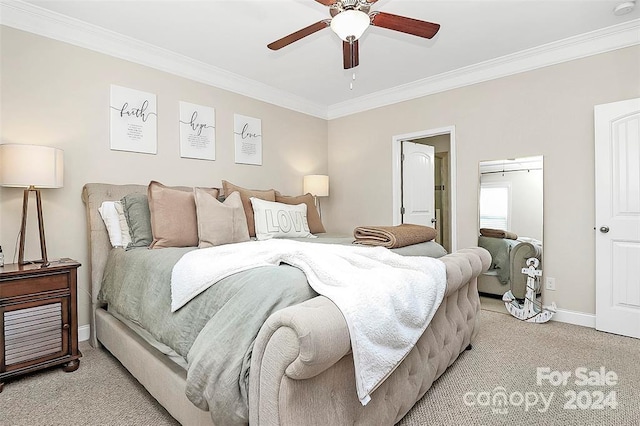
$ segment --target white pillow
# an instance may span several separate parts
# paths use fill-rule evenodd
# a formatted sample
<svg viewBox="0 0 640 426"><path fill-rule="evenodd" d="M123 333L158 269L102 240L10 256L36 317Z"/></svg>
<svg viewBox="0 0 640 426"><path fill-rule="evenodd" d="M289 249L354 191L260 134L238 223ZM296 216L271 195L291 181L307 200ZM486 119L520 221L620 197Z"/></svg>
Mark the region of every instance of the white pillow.
<svg viewBox="0 0 640 426"><path fill-rule="evenodd" d="M296 205L291 205L263 200L255 197L250 198L254 212L256 237L259 241L273 238L294 237L300 237L317 238L310 233L307 217L307 205L303 203Z"/></svg>
<svg viewBox="0 0 640 426"><path fill-rule="evenodd" d="M98 209L107 229L112 247L126 247L131 241L129 230L121 203L118 201L105 201Z"/></svg>

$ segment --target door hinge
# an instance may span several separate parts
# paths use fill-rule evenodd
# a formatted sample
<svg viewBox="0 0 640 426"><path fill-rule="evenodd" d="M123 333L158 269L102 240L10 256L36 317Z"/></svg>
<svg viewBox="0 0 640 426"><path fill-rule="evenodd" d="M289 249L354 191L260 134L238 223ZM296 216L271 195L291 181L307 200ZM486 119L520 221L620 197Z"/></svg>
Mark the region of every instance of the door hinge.
<svg viewBox="0 0 640 426"><path fill-rule="evenodd" d="M405 213L405 208L403 207L401 207L400 212L403 216Z"/></svg>
<svg viewBox="0 0 640 426"><path fill-rule="evenodd" d="M405 159L405 155L403 152L401 155L401 160L403 163Z"/></svg>

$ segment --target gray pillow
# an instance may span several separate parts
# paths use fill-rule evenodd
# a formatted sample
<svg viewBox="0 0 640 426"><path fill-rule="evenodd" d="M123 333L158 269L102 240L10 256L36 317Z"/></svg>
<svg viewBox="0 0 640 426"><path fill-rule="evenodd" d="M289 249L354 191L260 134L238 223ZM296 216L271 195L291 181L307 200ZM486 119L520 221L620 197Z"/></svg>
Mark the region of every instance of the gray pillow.
<svg viewBox="0 0 640 426"><path fill-rule="evenodd" d="M125 195L121 200L122 205L126 220L128 225L131 238L131 243L127 246L127 250L136 247L149 247L153 240L151 225L150 212L147 194L134 194Z"/></svg>

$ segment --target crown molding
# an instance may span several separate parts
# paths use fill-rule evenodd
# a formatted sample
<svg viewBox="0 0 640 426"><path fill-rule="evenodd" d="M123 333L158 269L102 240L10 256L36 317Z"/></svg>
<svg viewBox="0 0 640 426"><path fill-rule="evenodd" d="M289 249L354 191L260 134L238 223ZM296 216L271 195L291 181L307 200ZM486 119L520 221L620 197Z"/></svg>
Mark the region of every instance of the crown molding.
<svg viewBox="0 0 640 426"><path fill-rule="evenodd" d="M324 119L329 120L470 85L614 50L640 44L640 19L630 21L483 62L346 101L330 105L316 103L282 90L149 44L18 0L0 0L0 24L26 31L143 65L282 107Z"/></svg>
<svg viewBox="0 0 640 426"><path fill-rule="evenodd" d="M163 71L272 104L320 118L326 119L327 107L265 84L238 75L153 45L87 23L25 2L13 0L3 0L0 4L0 24L43 36Z"/></svg>
<svg viewBox="0 0 640 426"><path fill-rule="evenodd" d="M640 44L640 19L630 21L536 47L427 78L329 106L326 116L329 120L441 92L503 77L618 49Z"/></svg>

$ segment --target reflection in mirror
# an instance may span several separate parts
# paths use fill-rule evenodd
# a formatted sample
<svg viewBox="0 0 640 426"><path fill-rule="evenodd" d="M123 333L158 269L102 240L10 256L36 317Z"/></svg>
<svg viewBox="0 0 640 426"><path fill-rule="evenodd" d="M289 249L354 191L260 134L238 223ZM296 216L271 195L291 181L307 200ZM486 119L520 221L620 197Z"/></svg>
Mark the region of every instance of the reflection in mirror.
<svg viewBox="0 0 640 426"><path fill-rule="evenodd" d="M492 161L484 161L480 163L480 228L494 228L508 230L520 236L531 238L542 241L543 219L543 156L521 158Z"/></svg>
<svg viewBox="0 0 640 426"><path fill-rule="evenodd" d="M510 290L517 299L524 299L526 291L526 276L520 272L529 257L537 257L542 265L543 215L543 156L530 157L480 162L479 215L479 231L478 245L487 249L492 254L492 263L490 269L478 279L478 290L482 293L501 297L506 292Z"/></svg>

